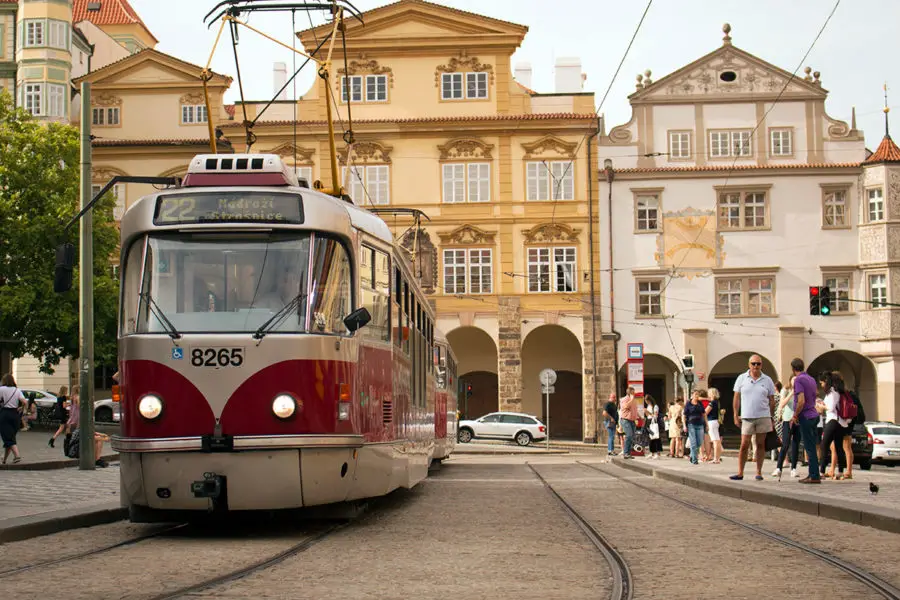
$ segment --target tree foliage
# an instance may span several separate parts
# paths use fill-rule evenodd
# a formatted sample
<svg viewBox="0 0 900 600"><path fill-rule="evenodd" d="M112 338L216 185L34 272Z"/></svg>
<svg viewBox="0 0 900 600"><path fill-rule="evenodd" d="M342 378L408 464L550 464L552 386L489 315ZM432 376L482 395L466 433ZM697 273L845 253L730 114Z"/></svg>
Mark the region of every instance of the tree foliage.
<svg viewBox="0 0 900 600"><path fill-rule="evenodd" d="M24 110L15 108L12 98L5 91L0 96L0 337L18 342L9 347L15 356L30 354L41 360L41 370L50 373L63 357L78 355L79 308L76 271L76 288L64 294L53 293L53 281L56 246L66 241L78 245L78 224L63 232L64 225L78 212L80 180L80 135L75 127L56 123L40 123ZM115 362L118 283L110 265L118 243L118 231L112 216L113 198L108 194L93 209L95 356L97 364Z"/></svg>

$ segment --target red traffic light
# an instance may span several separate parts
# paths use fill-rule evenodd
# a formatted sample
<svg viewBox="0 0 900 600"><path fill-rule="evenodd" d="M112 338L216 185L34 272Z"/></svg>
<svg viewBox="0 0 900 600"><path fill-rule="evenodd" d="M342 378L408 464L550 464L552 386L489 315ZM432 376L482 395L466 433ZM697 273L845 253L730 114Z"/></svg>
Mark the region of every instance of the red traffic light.
<svg viewBox="0 0 900 600"><path fill-rule="evenodd" d="M469 384L467 386L467 391L471 392L472 390L472 386L473 385Z"/></svg>
<svg viewBox="0 0 900 600"><path fill-rule="evenodd" d="M811 296L818 296L819 294L819 287L811 287L809 288Z"/></svg>

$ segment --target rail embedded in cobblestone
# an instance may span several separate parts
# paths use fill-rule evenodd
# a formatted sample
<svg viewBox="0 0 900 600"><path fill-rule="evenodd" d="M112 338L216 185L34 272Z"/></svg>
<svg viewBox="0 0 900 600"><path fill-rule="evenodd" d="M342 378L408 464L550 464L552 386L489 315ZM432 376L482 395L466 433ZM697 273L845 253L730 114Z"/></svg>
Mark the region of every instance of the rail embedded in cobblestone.
<svg viewBox="0 0 900 600"><path fill-rule="evenodd" d="M571 504L567 502L537 470L531 463L525 463L542 483L569 516L604 557L610 566L613 582L610 596L611 600L630 600L633 596L633 580L631 571L626 561L616 548L585 519Z"/></svg>
<svg viewBox="0 0 900 600"><path fill-rule="evenodd" d="M626 478L595 465L577 461L580 465L634 486L642 490L659 496L695 511L726 522L789 547L805 552L831 565L856 579L883 598L890 600L900 600L900 589L870 573L850 563L818 549L760 527L728 516L708 508L681 499L661 491Z"/></svg>

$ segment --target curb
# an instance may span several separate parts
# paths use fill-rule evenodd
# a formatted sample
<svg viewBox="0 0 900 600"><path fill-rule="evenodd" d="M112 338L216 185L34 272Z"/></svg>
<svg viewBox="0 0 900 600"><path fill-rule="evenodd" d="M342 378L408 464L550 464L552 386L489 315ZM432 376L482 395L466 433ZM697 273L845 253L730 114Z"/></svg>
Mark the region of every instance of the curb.
<svg viewBox="0 0 900 600"><path fill-rule="evenodd" d="M731 485L706 476L687 476L647 465L615 458L613 463L622 468L640 473L644 475L684 485L712 493L826 518L869 527L893 533L900 533L900 515L895 511L851 501L843 502L835 500L812 500L809 495L790 492L776 493L762 489L743 489L737 485Z"/></svg>
<svg viewBox="0 0 900 600"><path fill-rule="evenodd" d="M19 463L13 464L0 465L0 470L19 470L34 471L53 470L79 466L79 459L58 459L60 460L42 461L29 463L24 461ZM112 454L105 454L100 457L108 462L119 461L119 453Z"/></svg>
<svg viewBox="0 0 900 600"><path fill-rule="evenodd" d="M115 522L127 518L128 510L117 502L98 505L92 509L67 509L38 514L0 520L0 543L19 541L69 530Z"/></svg>

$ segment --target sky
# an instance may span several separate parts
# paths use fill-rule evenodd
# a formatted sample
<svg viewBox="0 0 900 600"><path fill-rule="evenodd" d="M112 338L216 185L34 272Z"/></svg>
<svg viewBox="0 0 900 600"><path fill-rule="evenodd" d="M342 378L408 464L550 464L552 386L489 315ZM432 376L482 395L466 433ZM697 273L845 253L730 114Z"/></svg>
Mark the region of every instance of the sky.
<svg viewBox="0 0 900 600"><path fill-rule="evenodd" d="M512 56L512 62L530 62L533 70L532 88L539 92L553 92L556 57L580 57L586 78L585 91L594 91L597 104L606 117L607 130L629 120L632 113L626 97L634 91L635 76L650 68L654 81L721 46L723 22L731 23L732 44L802 78L805 65L821 72L822 86L830 92L825 111L832 117L850 122L851 107L856 106L858 128L864 131L868 148L875 149L884 134L883 85L888 84L888 103L893 109L894 132L900 129L900 0L654 0L604 104L599 106L646 6L646 0L439 0L441 4L525 25L530 28L520 49ZM207 30L202 17L215 6L218 0L129 0L160 43L156 49L193 63L205 66L212 48L216 27ZM246 30L241 30L239 50L246 100L269 100L273 94L272 65L278 61L286 62L292 73L292 53ZM250 24L291 45L291 14L257 14L249 16ZM213 71L235 76L234 59L229 43L219 45L212 62ZM314 70L309 66L298 77L296 93L300 97L312 85ZM803 65L801 61L837 1L840 5ZM390 3L383 0L354 0L353 5L364 11ZM296 31L310 27L310 15L296 13ZM225 97L230 103L240 98L236 80ZM323 24L324 14L311 15L313 25Z"/></svg>

